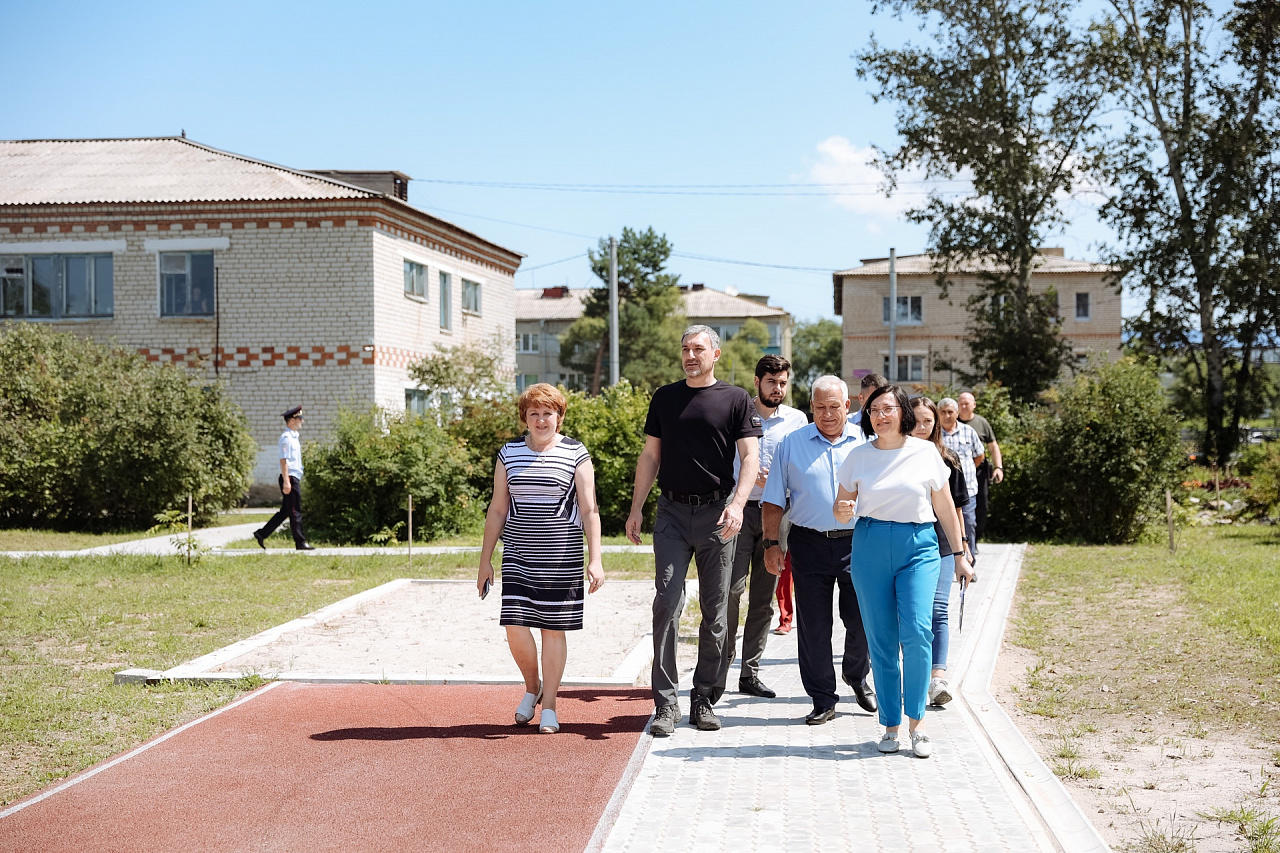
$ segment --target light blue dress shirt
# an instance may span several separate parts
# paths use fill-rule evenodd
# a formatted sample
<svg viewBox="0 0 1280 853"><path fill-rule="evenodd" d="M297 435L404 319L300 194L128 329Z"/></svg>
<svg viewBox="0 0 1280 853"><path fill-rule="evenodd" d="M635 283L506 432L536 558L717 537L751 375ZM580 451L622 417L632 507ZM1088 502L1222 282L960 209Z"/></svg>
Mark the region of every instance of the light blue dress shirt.
<svg viewBox="0 0 1280 853"><path fill-rule="evenodd" d="M279 441L279 458L286 461L289 475L301 480L303 476L303 464L298 431L287 429L282 432Z"/></svg>
<svg viewBox="0 0 1280 853"><path fill-rule="evenodd" d="M842 435L833 443L820 433L815 423L788 434L776 450L762 500L780 507L786 507L788 492L790 496L790 520L792 524L822 531L853 528L855 522L839 523L832 512L838 489L836 475L849 453L867 440L861 430L846 422Z"/></svg>

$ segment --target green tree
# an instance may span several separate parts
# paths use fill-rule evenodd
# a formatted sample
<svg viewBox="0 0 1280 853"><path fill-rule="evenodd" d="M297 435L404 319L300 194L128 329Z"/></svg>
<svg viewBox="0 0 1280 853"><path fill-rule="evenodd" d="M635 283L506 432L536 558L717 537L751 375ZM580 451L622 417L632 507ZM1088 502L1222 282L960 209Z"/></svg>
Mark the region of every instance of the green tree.
<svg viewBox="0 0 1280 853"><path fill-rule="evenodd" d="M1018 401L1030 400L1057 379L1070 351L1056 330L1056 297L1033 291L1031 276L1039 262L1037 247L1066 222L1059 200L1085 181L1094 162L1090 141L1099 130L1095 117L1105 90L1069 20L1076 4L1068 0L1046 0L1034 4L1013 0L885 0L879 5L899 17L912 16L931 29L932 45L886 49L874 40L858 57L860 74L879 85L872 98L897 103L896 129L903 142L896 151L879 153L892 190L901 171L920 168L932 180L971 180L973 195L959 198L934 190L924 205L907 212L908 220L930 226L929 251L934 255L938 285L946 296L956 275L974 275L978 290L967 303L973 319L969 345L972 373L958 371L970 384L988 377L1002 383Z"/></svg>
<svg viewBox="0 0 1280 853"><path fill-rule="evenodd" d="M715 369L716 378L743 388L754 395L754 374L756 366L769 342L768 328L760 321L754 318L749 318L732 338L721 345L722 355Z"/></svg>
<svg viewBox="0 0 1280 853"><path fill-rule="evenodd" d="M818 320L796 324L792 334L792 377L791 390L795 406L805 411L809 409L812 383L822 375L842 375L842 330L840 324L829 318L822 318Z"/></svg>
<svg viewBox="0 0 1280 853"><path fill-rule="evenodd" d="M1206 424L1204 452L1217 464L1225 464L1238 443L1240 423L1248 414L1256 388L1251 375L1257 370L1259 348L1276 333L1280 310L1280 271L1275 268L1280 251L1280 165L1275 154L1280 142L1280 6L1270 0L1239 0L1221 19L1200 0L1111 0L1111 11L1095 23L1102 38L1097 51L1113 68L1118 85L1116 105L1127 117L1123 131L1108 147L1104 182L1115 189L1101 213L1119 236L1110 257L1121 267L1128 283L1145 298L1142 313L1130 323L1142 347L1165 356L1185 357L1199 391L1199 406Z"/></svg>
<svg viewBox="0 0 1280 853"><path fill-rule="evenodd" d="M617 248L619 307L619 374L637 387L650 390L681 378L683 374L679 364L679 341L686 324L677 276L664 272L673 247L651 227L642 232L625 227ZM561 363L591 376L591 394L598 394L607 373L609 296L609 240L601 237L597 250L589 252L592 271L606 286L593 289L584 302L584 314L561 337Z"/></svg>
<svg viewBox="0 0 1280 853"><path fill-rule="evenodd" d="M651 395L623 380L618 385L605 388L597 397L577 392L568 393L568 404L562 432L582 442L591 453L603 534L610 535L623 533L630 510L636 462L645 444L643 429ZM644 529L651 529L656 509L657 493L656 486L644 505Z"/></svg>

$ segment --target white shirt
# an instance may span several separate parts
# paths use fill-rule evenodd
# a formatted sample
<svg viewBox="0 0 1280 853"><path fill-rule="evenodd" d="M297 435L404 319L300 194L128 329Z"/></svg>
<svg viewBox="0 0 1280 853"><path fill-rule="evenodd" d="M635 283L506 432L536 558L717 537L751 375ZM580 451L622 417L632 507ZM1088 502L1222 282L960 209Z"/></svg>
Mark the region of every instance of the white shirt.
<svg viewBox="0 0 1280 853"><path fill-rule="evenodd" d="M854 447L837 473L837 482L846 489L857 494L856 512L858 517L870 517L878 520L917 523L937 521L932 505L932 491L947 489L948 470L936 446L930 442L907 435L904 447L891 450L880 450L870 442Z"/></svg>
<svg viewBox="0 0 1280 853"><path fill-rule="evenodd" d="M809 421L801 411L781 403L770 417L761 421L763 433L759 440L759 467L761 471L769 470L778 446L787 435L808 425ZM748 500L761 501L764 490L761 486L754 485ZM734 479L736 483L740 472L741 458L735 453L734 466ZM758 417L758 411L752 418Z"/></svg>
<svg viewBox="0 0 1280 853"><path fill-rule="evenodd" d="M303 476L303 465L298 430L285 429L282 433L279 440L279 458L286 461L289 475L301 480Z"/></svg>

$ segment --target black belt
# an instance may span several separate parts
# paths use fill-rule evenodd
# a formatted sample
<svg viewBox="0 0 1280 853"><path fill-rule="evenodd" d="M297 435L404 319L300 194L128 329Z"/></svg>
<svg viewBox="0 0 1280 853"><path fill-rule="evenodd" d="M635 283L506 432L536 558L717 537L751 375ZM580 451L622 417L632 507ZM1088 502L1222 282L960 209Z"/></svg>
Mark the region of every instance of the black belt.
<svg viewBox="0 0 1280 853"><path fill-rule="evenodd" d="M819 536L822 536L830 539L834 539L851 537L854 533L854 529L840 529L821 531L797 525L793 525L792 530L799 530Z"/></svg>
<svg viewBox="0 0 1280 853"><path fill-rule="evenodd" d="M677 503L696 507L713 503L721 500L730 494L728 490L719 490L702 494L683 493L663 490L661 495L671 501Z"/></svg>
<svg viewBox="0 0 1280 853"><path fill-rule="evenodd" d="M745 503L747 507L755 508L759 508L762 502L759 500L749 500Z"/></svg>

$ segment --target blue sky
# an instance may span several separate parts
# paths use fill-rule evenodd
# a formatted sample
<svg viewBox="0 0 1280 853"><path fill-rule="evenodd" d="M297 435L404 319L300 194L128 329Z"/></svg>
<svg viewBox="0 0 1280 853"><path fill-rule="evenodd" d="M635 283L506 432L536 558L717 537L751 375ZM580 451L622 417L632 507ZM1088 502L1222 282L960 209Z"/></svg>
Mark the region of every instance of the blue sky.
<svg viewBox="0 0 1280 853"><path fill-rule="evenodd" d="M919 195L885 198L874 190L878 175L864 164L871 145L894 145L892 105L873 104L850 56L864 47L873 29L882 42L897 43L915 29L871 13L867 2L652 2L641 4L484 2L139 2L121 3L0 0L0 32L6 32L6 80L0 88L0 139L187 136L217 148L301 169L395 169L411 175L410 202L528 256L516 286L595 285L585 258L543 266L585 252L601 236L650 226L667 235L679 255L818 269L814 272L674 257L670 267L685 282L764 294L802 320L832 315L830 271L857 265L861 258L922 251L927 233L903 221L899 212ZM559 192L484 187L432 181L634 185L713 185L723 189L673 193ZM1073 226L1055 242L1074 257L1096 259L1096 245L1106 237L1087 201L1070 201ZM786 185L863 181L843 194L816 188L752 189L742 185Z"/></svg>

